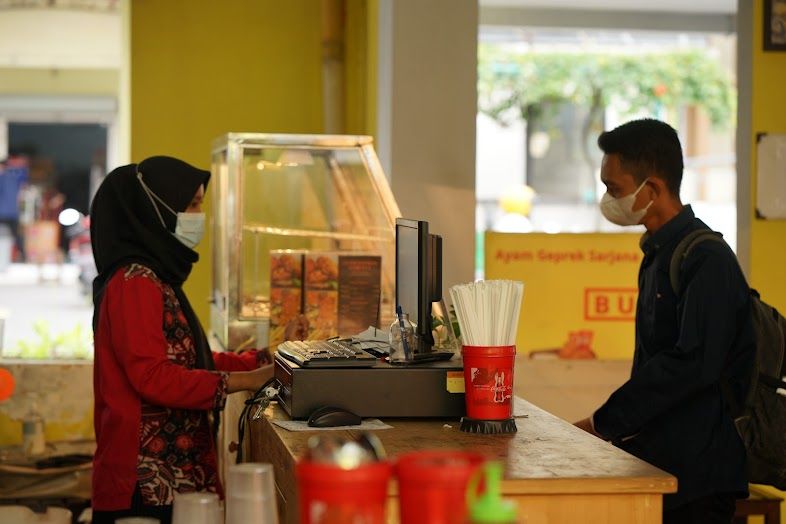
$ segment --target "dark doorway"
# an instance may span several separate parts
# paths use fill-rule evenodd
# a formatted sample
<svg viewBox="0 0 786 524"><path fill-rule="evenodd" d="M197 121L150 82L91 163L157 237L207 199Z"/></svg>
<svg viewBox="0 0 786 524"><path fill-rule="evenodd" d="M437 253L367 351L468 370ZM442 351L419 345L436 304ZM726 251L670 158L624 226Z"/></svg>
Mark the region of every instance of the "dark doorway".
<svg viewBox="0 0 786 524"><path fill-rule="evenodd" d="M8 134L9 153L27 155L31 161L31 182L55 189L65 196L64 208L73 208L84 214L88 214L90 195L90 170L95 166L103 167L106 163L107 127L102 124L19 123L9 123Z"/></svg>

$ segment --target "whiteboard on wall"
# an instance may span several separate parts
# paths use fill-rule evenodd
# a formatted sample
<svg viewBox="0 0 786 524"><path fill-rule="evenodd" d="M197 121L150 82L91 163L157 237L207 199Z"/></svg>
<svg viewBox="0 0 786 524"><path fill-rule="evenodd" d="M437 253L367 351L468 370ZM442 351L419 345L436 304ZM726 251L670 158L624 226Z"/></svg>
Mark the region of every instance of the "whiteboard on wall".
<svg viewBox="0 0 786 524"><path fill-rule="evenodd" d="M757 186L756 207L757 217L765 219L786 219L786 134L759 134L757 148Z"/></svg>

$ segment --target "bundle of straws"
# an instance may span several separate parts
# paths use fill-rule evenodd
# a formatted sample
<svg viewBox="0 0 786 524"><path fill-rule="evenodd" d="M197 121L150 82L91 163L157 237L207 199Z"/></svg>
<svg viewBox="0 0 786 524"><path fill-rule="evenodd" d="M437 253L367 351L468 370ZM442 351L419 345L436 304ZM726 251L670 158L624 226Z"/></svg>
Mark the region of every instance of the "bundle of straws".
<svg viewBox="0 0 786 524"><path fill-rule="evenodd" d="M524 286L522 282L505 280L490 280L452 286L450 292L462 335L462 344L470 346L507 346L515 344Z"/></svg>

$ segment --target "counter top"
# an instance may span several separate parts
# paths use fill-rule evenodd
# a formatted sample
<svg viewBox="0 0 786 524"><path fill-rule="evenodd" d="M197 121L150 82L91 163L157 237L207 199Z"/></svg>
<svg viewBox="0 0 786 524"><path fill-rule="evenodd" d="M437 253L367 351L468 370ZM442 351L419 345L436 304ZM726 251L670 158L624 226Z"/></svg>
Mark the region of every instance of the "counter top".
<svg viewBox="0 0 786 524"><path fill-rule="evenodd" d="M0 499L8 500L70 498L89 500L91 493L91 475L92 463L88 462L77 465L39 469L33 464L34 460L70 454L81 454L92 455L95 450L95 441L62 441L64 442L47 443L47 453L34 459L24 457L19 446L0 448Z"/></svg>
<svg viewBox="0 0 786 524"><path fill-rule="evenodd" d="M522 399L517 398L515 411L518 433L511 435L483 435L460 432L458 420L384 419L393 429L373 431L381 440L390 458L405 452L428 449L460 449L480 453L505 463L505 478L501 487L505 496L594 495L600 494L657 496L677 491L677 481L673 476L587 433ZM273 404L264 413L269 420L249 421L249 460L271 462L274 466L277 486L284 501L295 501L294 464L307 448L307 440L319 431L290 432L269 421L289 418L277 404ZM332 430L349 437L354 436L355 430Z"/></svg>
<svg viewBox="0 0 786 524"><path fill-rule="evenodd" d="M575 492L587 493L622 492L672 493L676 491L676 479L667 473L587 433L518 397L515 410L518 433L511 435L483 435L460 432L458 420L445 421L405 419L384 419L393 429L374 431L391 457L406 452L427 449L461 449L474 451L505 463L505 480L503 490L508 493L537 493L541 494ZM292 463L306 450L308 438L320 431L291 432L272 424L268 425L281 440ZM274 402L264 414L271 419L288 419L286 413ZM251 422L251 435L256 434L260 424ZM355 430L345 430L338 432L350 436L354 434ZM257 442L253 435L250 441Z"/></svg>

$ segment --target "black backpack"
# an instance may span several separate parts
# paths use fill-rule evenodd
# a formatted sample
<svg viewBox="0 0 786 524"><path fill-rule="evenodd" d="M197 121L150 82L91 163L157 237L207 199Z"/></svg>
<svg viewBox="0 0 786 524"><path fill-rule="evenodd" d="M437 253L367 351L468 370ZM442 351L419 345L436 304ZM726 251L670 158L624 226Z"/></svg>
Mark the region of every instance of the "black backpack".
<svg viewBox="0 0 786 524"><path fill-rule="evenodd" d="M750 387L743 406L738 406L729 393L726 385L721 380L721 388L728 402L738 432L747 449L749 482L772 485L782 490L786 489L786 370L784 366L784 353L786 349L786 320L775 308L761 301L758 291L751 289L751 310L755 338L756 364L753 370ZM695 246L704 241L716 241L727 245L720 234L708 229L701 229L692 232L679 242L670 261L669 275L672 288L678 297L681 291L680 280L681 265Z"/></svg>

